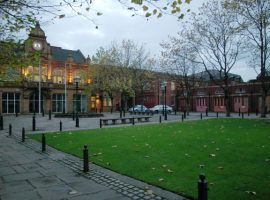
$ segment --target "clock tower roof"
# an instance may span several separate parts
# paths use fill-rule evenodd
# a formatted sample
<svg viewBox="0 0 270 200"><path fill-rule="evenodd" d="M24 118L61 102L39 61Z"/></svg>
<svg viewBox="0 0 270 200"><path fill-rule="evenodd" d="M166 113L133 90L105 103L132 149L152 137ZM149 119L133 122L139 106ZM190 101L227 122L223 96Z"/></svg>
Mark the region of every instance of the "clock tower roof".
<svg viewBox="0 0 270 200"><path fill-rule="evenodd" d="M35 27L31 29L29 36L29 37L42 38L46 38L45 33L41 28L39 23L37 22Z"/></svg>

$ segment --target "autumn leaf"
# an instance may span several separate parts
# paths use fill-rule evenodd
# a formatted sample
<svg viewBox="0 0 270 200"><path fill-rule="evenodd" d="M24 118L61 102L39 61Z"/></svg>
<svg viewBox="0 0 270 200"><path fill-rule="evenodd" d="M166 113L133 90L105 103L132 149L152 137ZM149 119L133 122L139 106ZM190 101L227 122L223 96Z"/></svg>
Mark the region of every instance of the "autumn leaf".
<svg viewBox="0 0 270 200"><path fill-rule="evenodd" d="M247 193L251 195L256 195L256 192L254 191L244 191Z"/></svg>
<svg viewBox="0 0 270 200"><path fill-rule="evenodd" d="M112 148L117 148L117 145L113 145Z"/></svg>
<svg viewBox="0 0 270 200"><path fill-rule="evenodd" d="M164 168L166 168L168 166L164 164L164 165L161 166Z"/></svg>
<svg viewBox="0 0 270 200"><path fill-rule="evenodd" d="M173 171L169 169L166 171L169 173L173 173Z"/></svg>
<svg viewBox="0 0 270 200"><path fill-rule="evenodd" d="M165 180L163 178L159 178L159 182L161 182Z"/></svg>
<svg viewBox="0 0 270 200"><path fill-rule="evenodd" d="M220 166L217 168L222 170L225 169L221 166Z"/></svg>
<svg viewBox="0 0 270 200"><path fill-rule="evenodd" d="M200 164L199 167L202 168L206 165L203 164Z"/></svg>
<svg viewBox="0 0 270 200"><path fill-rule="evenodd" d="M215 157L217 155L213 154L209 154L210 157Z"/></svg>

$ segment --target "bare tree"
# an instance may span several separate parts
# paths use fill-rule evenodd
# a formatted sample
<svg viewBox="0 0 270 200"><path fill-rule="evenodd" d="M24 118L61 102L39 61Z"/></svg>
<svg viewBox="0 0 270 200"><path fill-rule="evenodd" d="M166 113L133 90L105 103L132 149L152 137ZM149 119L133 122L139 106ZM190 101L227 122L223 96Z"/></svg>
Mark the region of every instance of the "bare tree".
<svg viewBox="0 0 270 200"><path fill-rule="evenodd" d="M237 20L239 24L244 30L244 35L247 39L246 47L250 53L249 57L253 68L257 71L259 71L259 75L258 77L261 83L261 90L262 94L261 105L261 117L266 117L266 108L265 110L266 103L266 99L270 86L269 81L267 78L270 68L270 50L269 52L270 44L270 0L227 0L226 5L227 9L231 11L236 13L238 17Z"/></svg>
<svg viewBox="0 0 270 200"><path fill-rule="evenodd" d="M226 116L230 116L229 99L230 95L229 84L229 73L235 65L239 56L239 51L242 44L241 30L236 22L236 15L233 13L225 9L224 3L220 1L212 0L203 5L200 9L200 13L198 16L194 16L192 22L192 29L188 35L188 40L193 46L194 52L196 52L197 56L196 62L201 64L207 72L212 80L221 87L224 92L224 96L226 109Z"/></svg>
<svg viewBox="0 0 270 200"><path fill-rule="evenodd" d="M176 84L177 93L176 97L178 98L181 93L185 100L185 109L188 115L191 107L191 103L193 92L197 82L195 75L194 77L195 72L198 68L197 63L193 62L195 55L188 41L181 37L186 34L186 26L179 32L177 37L169 37L169 41L161 43L161 46L163 49L161 53L162 57L162 69L165 70L170 77Z"/></svg>

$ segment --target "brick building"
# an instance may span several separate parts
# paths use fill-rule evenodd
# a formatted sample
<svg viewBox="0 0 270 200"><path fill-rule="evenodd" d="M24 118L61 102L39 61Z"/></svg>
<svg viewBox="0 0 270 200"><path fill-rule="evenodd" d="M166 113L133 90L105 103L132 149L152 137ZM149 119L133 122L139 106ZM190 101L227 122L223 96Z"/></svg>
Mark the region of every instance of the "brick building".
<svg viewBox="0 0 270 200"><path fill-rule="evenodd" d="M87 73L89 68L98 66L90 64L90 57L86 58L79 50L73 50L63 49L60 47L52 46L47 42L45 33L38 24L31 31L27 40L32 42L26 42L24 48L27 53L39 52L41 56L38 62L34 63L30 66L25 66L21 68L19 73L23 76L23 81L19 82L9 81L0 81L0 113L24 113L43 112L48 113L50 109L53 113L72 112L74 111L83 112L110 111L112 107L115 110L119 109L121 99L119 94L116 95L113 102L106 93L101 91L93 92L87 92L83 87L93 81L80 75ZM135 98L130 98L127 103L127 107L137 104L143 104L147 107L152 107L155 105L164 103L166 97L166 104L173 107L174 110L182 111L186 109L186 93L185 89L180 87L167 75L162 73L154 72L155 78L142 94L137 90ZM252 112L260 111L261 96L259 79L244 83L239 75L232 75L233 79L230 80L230 112L237 112ZM214 112L225 112L226 110L224 99L224 94L221 88L213 83L209 78L202 76L204 80L198 80L198 84L192 89L190 99L190 111L204 112L207 109ZM77 88L74 82L74 78L80 76L81 78ZM267 110L270 111L270 95L267 96ZM167 81L166 88L166 96L164 89L160 84L165 80Z"/></svg>

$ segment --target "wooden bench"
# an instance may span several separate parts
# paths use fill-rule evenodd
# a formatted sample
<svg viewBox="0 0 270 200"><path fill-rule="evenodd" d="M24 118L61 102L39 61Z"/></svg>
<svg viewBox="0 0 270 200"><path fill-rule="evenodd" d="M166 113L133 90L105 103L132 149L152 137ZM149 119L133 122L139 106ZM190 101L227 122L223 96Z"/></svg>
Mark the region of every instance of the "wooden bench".
<svg viewBox="0 0 270 200"><path fill-rule="evenodd" d="M132 123L133 123L133 119L135 124L135 120L137 120L137 122L149 122L152 117L148 116L137 116L139 117L135 117L119 118L106 118L100 119L100 127L101 129L102 125L114 125L118 123L116 122L120 122L121 124Z"/></svg>

